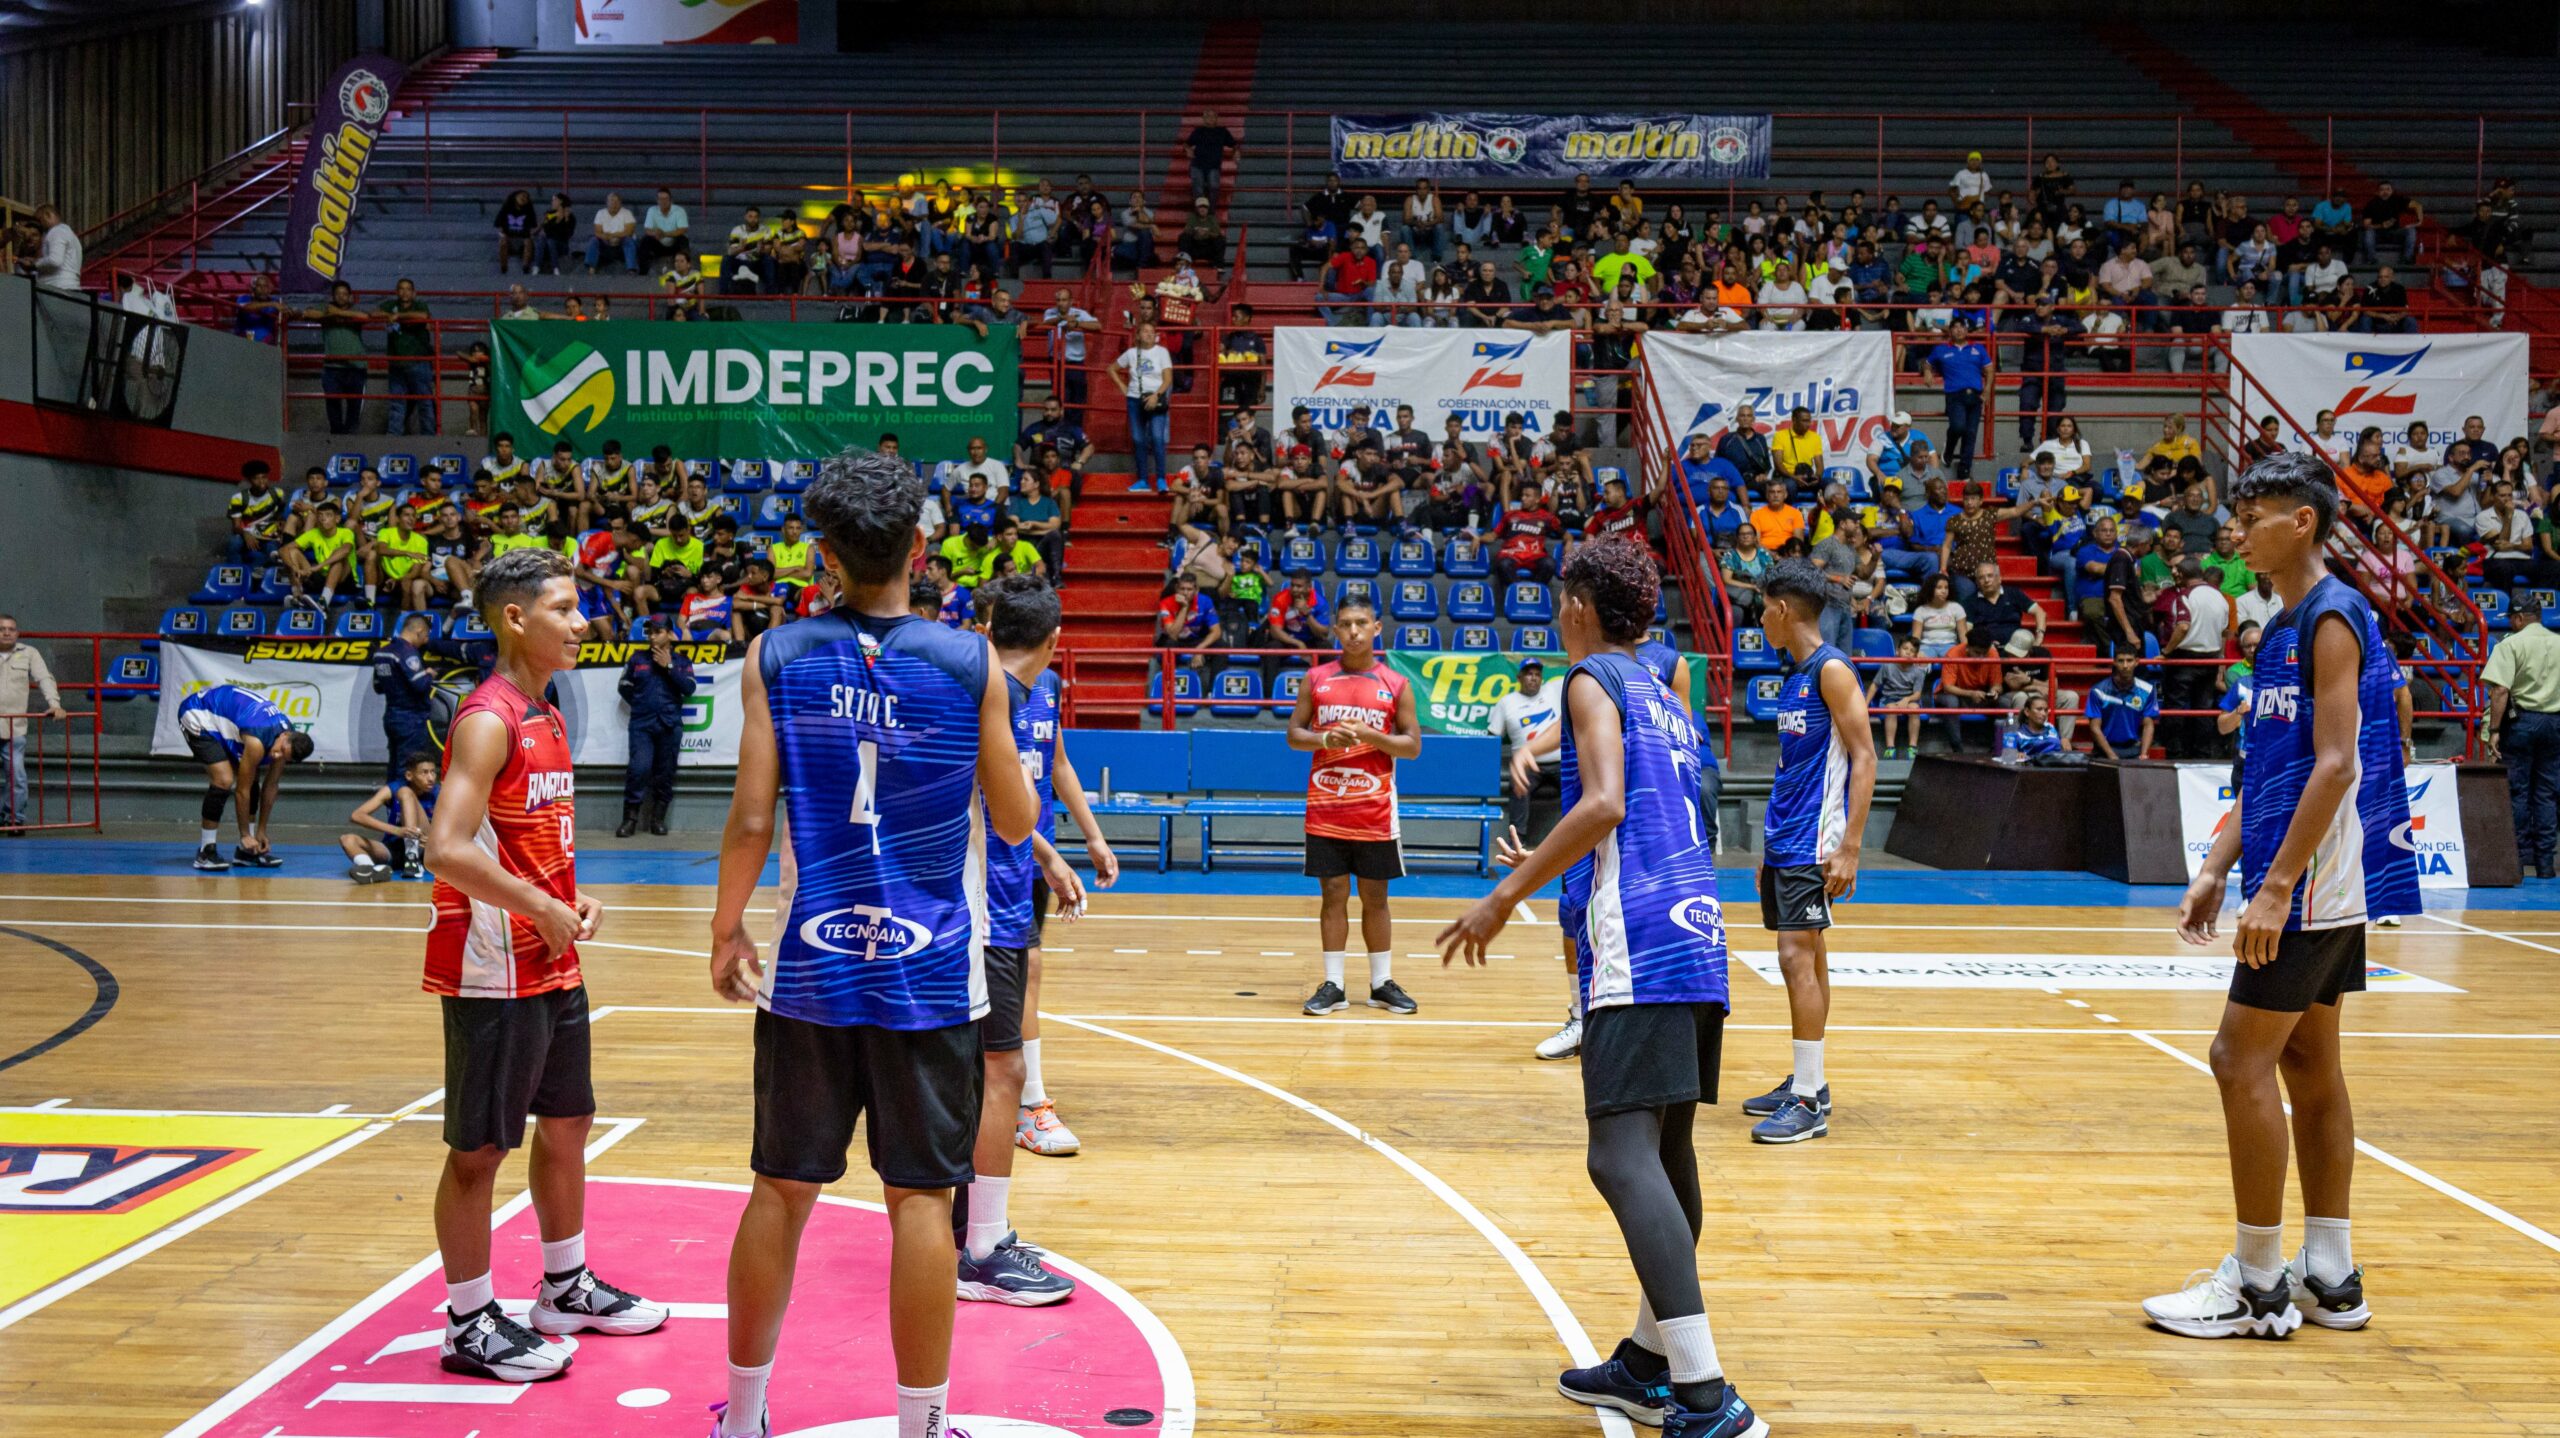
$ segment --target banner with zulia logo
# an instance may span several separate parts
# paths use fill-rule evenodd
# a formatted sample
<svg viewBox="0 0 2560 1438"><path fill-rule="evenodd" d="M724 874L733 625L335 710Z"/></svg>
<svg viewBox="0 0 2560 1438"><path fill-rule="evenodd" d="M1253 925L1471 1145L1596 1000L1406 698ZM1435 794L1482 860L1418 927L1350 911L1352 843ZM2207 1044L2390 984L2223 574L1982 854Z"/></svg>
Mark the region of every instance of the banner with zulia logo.
<svg viewBox="0 0 2560 1438"><path fill-rule="evenodd" d="M2464 420L2479 415L2492 444L2532 435L2527 423L2529 360L2527 337L2521 333L2435 334L2393 336L2345 334L2248 334L2231 336L2233 405L2251 421L2280 411L2294 423L2283 426L2296 448L2303 442L2293 430L2312 431L2321 410L2335 411L2335 432L2352 437L2368 427L2382 430L2386 452L2402 443L2412 422L2427 423L2430 447L2439 449L2461 436Z"/></svg>
<svg viewBox="0 0 2560 1438"><path fill-rule="evenodd" d="M1368 405L1381 432L1391 428L1396 405L1412 405L1415 427L1438 443L1449 415L1458 415L1469 438L1480 441L1497 435L1509 414L1521 414L1527 434L1540 435L1570 407L1572 350L1570 335L1409 328L1279 327L1274 334L1273 433L1286 428L1296 405L1307 405L1320 428L1341 429L1354 405Z"/></svg>
<svg viewBox="0 0 2560 1438"><path fill-rule="evenodd" d="M1642 343L1642 373L1669 431L1666 440L1674 456L1684 451L1690 435L1702 435L1717 444L1734 428L1740 407L1751 407L1753 428L1764 435L1788 423L1793 408L1806 407L1821 438L1825 469L1844 466L1861 470L1889 425L1895 399L1892 337L1884 332L1814 332L1746 331L1716 337L1663 332L1648 334Z"/></svg>
<svg viewBox="0 0 2560 1438"><path fill-rule="evenodd" d="M1769 114L1539 114L1476 112L1335 115L1331 125L1334 169L1347 181L1408 181L1413 179L1564 180L1587 174L1599 181L1636 180L1718 181L1768 178L1773 123Z"/></svg>
<svg viewBox="0 0 2560 1438"><path fill-rule="evenodd" d="M331 77L320 96L300 171L295 180L286 230L280 288L287 293L323 293L344 276L347 244L365 172L384 130L394 94L406 73L402 64L386 56L368 53L346 61Z"/></svg>
<svg viewBox="0 0 2560 1438"><path fill-rule="evenodd" d="M2468 889L2468 873L2454 766L2450 762L2409 765L2405 774L2410 818L2406 832L2395 836L2396 845L2410 854L2423 889ZM2193 878L2221 828L2228 822L2235 796L2229 781L2229 764L2180 764L2178 769L2181 823L2188 875Z"/></svg>

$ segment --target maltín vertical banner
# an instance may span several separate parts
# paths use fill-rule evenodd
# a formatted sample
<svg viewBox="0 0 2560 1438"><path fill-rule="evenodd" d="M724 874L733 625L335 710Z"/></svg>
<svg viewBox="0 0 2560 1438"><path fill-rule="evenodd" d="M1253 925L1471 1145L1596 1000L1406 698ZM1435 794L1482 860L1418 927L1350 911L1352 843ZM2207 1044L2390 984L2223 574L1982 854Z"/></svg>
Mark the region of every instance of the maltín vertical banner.
<svg viewBox="0 0 2560 1438"><path fill-rule="evenodd" d="M381 137L394 94L405 75L405 67L385 55L369 54L350 59L335 72L317 102L317 111L300 174L296 178L286 233L281 285L286 292L324 292L343 275L347 234L368 163Z"/></svg>

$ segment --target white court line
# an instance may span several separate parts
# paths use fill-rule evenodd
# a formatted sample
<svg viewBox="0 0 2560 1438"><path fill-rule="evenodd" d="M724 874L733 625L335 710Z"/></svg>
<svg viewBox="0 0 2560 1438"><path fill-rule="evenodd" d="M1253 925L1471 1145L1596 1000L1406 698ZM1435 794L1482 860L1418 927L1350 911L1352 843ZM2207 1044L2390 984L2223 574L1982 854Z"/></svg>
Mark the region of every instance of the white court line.
<svg viewBox="0 0 2560 1438"><path fill-rule="evenodd" d="M0 924L29 928L58 929L188 930L202 932L208 927L203 923L124 921L68 921L45 918L11 918L0 918ZM426 927L363 926L336 924L273 924L224 922L219 927L222 932L266 931L344 933L372 933L422 935L428 931Z"/></svg>
<svg viewBox="0 0 2560 1438"><path fill-rule="evenodd" d="M31 1106L28 1111L37 1112L64 1109L70 1102L69 1097L56 1097Z"/></svg>
<svg viewBox="0 0 2560 1438"><path fill-rule="evenodd" d="M2555 1252L2560 1252L2560 1237L2533 1224L2359 1138L2354 1141L2355 1150ZM2213 1073L2209 1064L2161 1040L2149 1032L2128 1030L2131 1036L2209 1076ZM2289 1116L2293 1109L2289 1102L2283 1106Z"/></svg>
<svg viewBox="0 0 2560 1438"><path fill-rule="evenodd" d="M1072 1027L1121 1040L1191 1064L1254 1089L1302 1111L1368 1147L1414 1178L1472 1227L1502 1255L1544 1311L1575 1366L1595 1364L1600 1358L1582 1324L1532 1259L1515 1242L1452 1186L1399 1150L1321 1106L1260 1079L1180 1049L1082 1020L1051 1016ZM1626 1418L1613 1410L1594 1409L1603 1430L1614 1438L1631 1438L1633 1429Z"/></svg>
<svg viewBox="0 0 2560 1438"><path fill-rule="evenodd" d="M399 908L432 909L426 900L372 903L348 899L317 900L244 898L203 898L160 896L137 896L129 898L0 893L0 901L24 901L73 904L110 904L128 907L139 904L159 904L201 906L237 906Z"/></svg>
<svg viewBox="0 0 2560 1438"><path fill-rule="evenodd" d="M2432 913L2427 913L2420 916L2433 922L2445 925L2464 933L2501 940L2548 954L2560 955L2560 948L2531 941L2516 934L2494 931Z"/></svg>

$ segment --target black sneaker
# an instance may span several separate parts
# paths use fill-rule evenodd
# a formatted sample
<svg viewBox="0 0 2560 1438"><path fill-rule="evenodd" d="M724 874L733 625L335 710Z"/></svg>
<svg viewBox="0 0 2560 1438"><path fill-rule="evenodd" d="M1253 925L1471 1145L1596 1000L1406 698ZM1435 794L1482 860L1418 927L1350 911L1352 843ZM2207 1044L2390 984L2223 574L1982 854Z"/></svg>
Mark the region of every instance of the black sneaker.
<svg viewBox="0 0 2560 1438"><path fill-rule="evenodd" d="M441 1367L447 1372L505 1382L528 1383L560 1377L572 1363L572 1347L544 1337L508 1316L495 1301L469 1315L458 1317L449 1314L441 1346Z"/></svg>
<svg viewBox="0 0 2560 1438"><path fill-rule="evenodd" d="M663 1325L669 1315L667 1308L610 1285L583 1266L572 1273L544 1277L527 1321L531 1329L550 1336L589 1331L618 1336L647 1333Z"/></svg>
<svg viewBox="0 0 2560 1438"><path fill-rule="evenodd" d="M1321 983L1306 1001L1302 1011L1310 1016L1329 1014L1347 1009L1347 996L1341 985L1328 980Z"/></svg>
<svg viewBox="0 0 2560 1438"><path fill-rule="evenodd" d="M196 853L193 863L193 868L200 871L216 872L227 871L231 866L230 861L224 859L217 845L202 845Z"/></svg>
<svg viewBox="0 0 2560 1438"><path fill-rule="evenodd" d="M1778 1085L1767 1093L1744 1101L1740 1109L1745 1116L1765 1117L1776 1113L1793 1094L1791 1075L1779 1081ZM1815 1095L1815 1105L1820 1114L1827 1117L1833 1108L1827 1083Z"/></svg>
<svg viewBox="0 0 2560 1438"><path fill-rule="evenodd" d="M2291 1274L2290 1297L2309 1323L2326 1328L2340 1330L2360 1329L2370 1321L2371 1315L2362 1287L2362 1271L2359 1266L2337 1284L2326 1284L2307 1271L2307 1255L2299 1253Z"/></svg>
<svg viewBox="0 0 2560 1438"><path fill-rule="evenodd" d="M1411 1014L1417 1012L1419 1005L1390 977L1384 984L1373 987L1367 1001L1369 1006L1386 1009L1396 1014Z"/></svg>
<svg viewBox="0 0 2560 1438"><path fill-rule="evenodd" d="M283 861L270 853L262 852L253 852L243 847L236 847L230 859L233 865L256 868L283 868Z"/></svg>

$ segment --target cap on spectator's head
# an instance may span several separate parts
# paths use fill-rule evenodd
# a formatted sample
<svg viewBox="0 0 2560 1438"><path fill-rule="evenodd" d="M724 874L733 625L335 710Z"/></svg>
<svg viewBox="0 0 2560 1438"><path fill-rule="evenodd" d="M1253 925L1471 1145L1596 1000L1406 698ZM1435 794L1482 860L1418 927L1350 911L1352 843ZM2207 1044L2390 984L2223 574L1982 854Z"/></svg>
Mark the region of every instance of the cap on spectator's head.
<svg viewBox="0 0 2560 1438"><path fill-rule="evenodd" d="M2061 491L2059 497L2062 502L2078 502L2081 497L2080 489L2073 486L2065 486Z"/></svg>
<svg viewBox="0 0 2560 1438"><path fill-rule="evenodd" d="M1521 659L1517 666L1518 670L1523 673L1533 670L1543 673L1543 660L1536 655L1532 654Z"/></svg>
<svg viewBox="0 0 2560 1438"><path fill-rule="evenodd" d="M1898 492L1904 488L1904 480L1902 475L1898 472L1893 474L1882 476L1880 483L1882 487Z"/></svg>
<svg viewBox="0 0 2560 1438"><path fill-rule="evenodd" d="M1545 299L1554 298L1556 291L1552 285L1540 284L1533 289L1533 299Z"/></svg>
<svg viewBox="0 0 2560 1438"><path fill-rule="evenodd" d="M1291 448L1289 452L1289 459L1311 459L1315 456L1312 447L1299 445Z"/></svg>
<svg viewBox="0 0 2560 1438"><path fill-rule="evenodd" d="M1967 161L1979 161L1983 159L1983 153L1977 150L1968 152Z"/></svg>
<svg viewBox="0 0 2560 1438"><path fill-rule="evenodd" d="M1908 426L1912 421L1908 411L1897 409L1890 414L1890 423L1896 426Z"/></svg>
<svg viewBox="0 0 2560 1438"><path fill-rule="evenodd" d="M668 616L661 614L651 614L644 622L644 632L651 634L668 633L672 631L672 623Z"/></svg>

